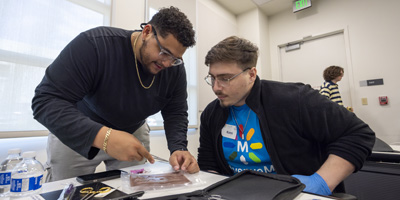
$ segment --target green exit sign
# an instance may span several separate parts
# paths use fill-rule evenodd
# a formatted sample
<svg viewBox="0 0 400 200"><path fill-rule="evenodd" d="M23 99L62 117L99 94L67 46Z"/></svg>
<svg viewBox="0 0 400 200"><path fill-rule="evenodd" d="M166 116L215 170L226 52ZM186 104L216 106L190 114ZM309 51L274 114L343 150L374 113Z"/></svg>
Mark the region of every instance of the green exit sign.
<svg viewBox="0 0 400 200"><path fill-rule="evenodd" d="M294 13L307 8L311 7L311 0L295 0L293 3L293 11Z"/></svg>

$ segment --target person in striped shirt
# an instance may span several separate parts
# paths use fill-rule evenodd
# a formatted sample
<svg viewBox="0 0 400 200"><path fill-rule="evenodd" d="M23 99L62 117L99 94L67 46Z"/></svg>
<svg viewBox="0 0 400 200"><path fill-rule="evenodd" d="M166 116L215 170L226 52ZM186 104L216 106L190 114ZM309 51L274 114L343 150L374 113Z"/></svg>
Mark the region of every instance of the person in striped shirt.
<svg viewBox="0 0 400 200"><path fill-rule="evenodd" d="M323 73L323 77L325 81L321 87L319 92L321 94L334 102L338 103L338 104L343 106L343 101L342 101L337 82L341 81L343 77L344 73L344 69L342 67L336 66L329 66L329 67L325 69Z"/></svg>

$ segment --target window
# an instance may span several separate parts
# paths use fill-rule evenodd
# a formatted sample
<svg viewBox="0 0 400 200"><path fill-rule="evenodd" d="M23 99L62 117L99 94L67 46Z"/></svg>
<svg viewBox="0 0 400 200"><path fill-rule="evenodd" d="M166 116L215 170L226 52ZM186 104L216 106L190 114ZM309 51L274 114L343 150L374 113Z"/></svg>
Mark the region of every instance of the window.
<svg viewBox="0 0 400 200"><path fill-rule="evenodd" d="M45 72L46 67L52 62L63 48L75 37L81 32L94 27L110 24L111 0L43 0L0 0L0 25L1 29L0 34L0 132L11 131L28 131L43 130L47 129L33 119L31 107L31 101L33 97L35 88L41 80Z"/></svg>
<svg viewBox="0 0 400 200"><path fill-rule="evenodd" d="M187 77L188 106L188 110L189 128L198 128L197 104L198 100L197 93L197 79L196 50L196 46L187 49L183 56ZM149 6L147 10L147 22L151 19L153 15L155 15L161 7L168 7L167 4L176 5L168 1L159 2L155 1L148 0ZM147 118L147 122L153 129L163 129L163 119L160 111L154 115ZM194 19L186 11L194 11L193 6L196 7L195 1L185 1L179 6L177 6L182 12L186 14L195 28L195 16ZM159 5L158 3L163 3L163 5Z"/></svg>

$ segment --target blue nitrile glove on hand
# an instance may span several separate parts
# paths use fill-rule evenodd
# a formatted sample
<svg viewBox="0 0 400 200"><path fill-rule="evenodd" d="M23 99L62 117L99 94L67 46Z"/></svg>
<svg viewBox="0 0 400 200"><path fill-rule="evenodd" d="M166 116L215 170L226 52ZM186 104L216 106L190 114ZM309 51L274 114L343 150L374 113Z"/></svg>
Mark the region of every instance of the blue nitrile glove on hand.
<svg viewBox="0 0 400 200"><path fill-rule="evenodd" d="M306 185L306 187L303 191L317 194L324 195L328 196L332 194L327 184L323 178L317 173L314 173L314 174L310 176L298 175L291 175L294 177L298 179L304 184Z"/></svg>

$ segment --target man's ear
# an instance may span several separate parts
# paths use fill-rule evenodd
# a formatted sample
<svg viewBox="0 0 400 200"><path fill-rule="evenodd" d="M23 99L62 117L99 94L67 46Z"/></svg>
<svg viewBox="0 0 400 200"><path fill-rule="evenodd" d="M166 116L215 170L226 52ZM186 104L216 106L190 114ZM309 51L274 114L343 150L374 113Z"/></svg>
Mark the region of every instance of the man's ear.
<svg viewBox="0 0 400 200"><path fill-rule="evenodd" d="M144 40L148 38L146 37L151 37L152 31L153 28L151 24L147 24L147 25L143 27L142 33L142 37Z"/></svg>
<svg viewBox="0 0 400 200"><path fill-rule="evenodd" d="M254 82L256 79L257 73L257 71L256 67L252 67L249 71L250 78L251 82Z"/></svg>

